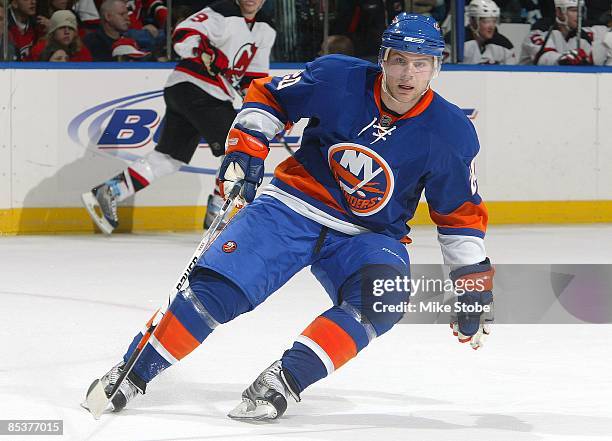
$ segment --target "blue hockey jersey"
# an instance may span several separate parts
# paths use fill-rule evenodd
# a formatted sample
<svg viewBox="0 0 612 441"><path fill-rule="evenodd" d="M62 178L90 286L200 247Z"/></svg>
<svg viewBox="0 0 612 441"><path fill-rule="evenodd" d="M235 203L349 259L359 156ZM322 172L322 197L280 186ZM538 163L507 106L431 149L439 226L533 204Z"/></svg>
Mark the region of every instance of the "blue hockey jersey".
<svg viewBox="0 0 612 441"><path fill-rule="evenodd" d="M469 264L482 261L486 256L483 243L487 222L487 210L479 195L474 170L474 159L480 148L474 127L461 110L429 89L409 112L399 117L386 111L381 102L381 88L382 76L380 67L369 62L345 56L332 55L323 57L307 64L304 71L283 77L270 77L253 81L236 122L252 130L257 130L270 139L284 127L304 118L311 119L303 134L301 146L295 155L278 165L271 183L263 192L275 197L303 215L339 231L351 234L372 231L400 239L409 232L407 223L413 216L424 190L432 220L436 222L445 262L452 264Z"/></svg>

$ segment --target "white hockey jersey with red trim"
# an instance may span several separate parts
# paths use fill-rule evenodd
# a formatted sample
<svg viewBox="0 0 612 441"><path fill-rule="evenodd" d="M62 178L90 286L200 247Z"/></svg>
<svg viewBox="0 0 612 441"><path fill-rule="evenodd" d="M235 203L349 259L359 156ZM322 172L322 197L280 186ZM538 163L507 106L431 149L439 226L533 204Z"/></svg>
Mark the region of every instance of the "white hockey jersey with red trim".
<svg viewBox="0 0 612 441"><path fill-rule="evenodd" d="M268 76L270 54L277 34L270 21L263 14L258 13L253 20L247 20L241 14L240 8L231 0L216 2L196 13L177 25L173 36L175 52L182 58L168 80L166 87L182 82L191 82L216 98L226 101L231 101L235 95L234 89L246 89L253 79ZM207 44L213 46L225 54L229 62L229 70L223 75L211 76L201 60L201 42L207 39Z"/></svg>
<svg viewBox="0 0 612 441"><path fill-rule="evenodd" d="M559 29L557 25L552 26L552 20L548 19L543 19L533 25L531 30L523 42L520 59L520 64L548 65L558 65L559 58L568 51L576 49L578 40L576 35L571 35L566 38ZM590 64L604 64L607 57L608 48L604 42L609 30L606 26L599 25L588 27L583 27L581 35L580 47L586 54L590 56Z"/></svg>

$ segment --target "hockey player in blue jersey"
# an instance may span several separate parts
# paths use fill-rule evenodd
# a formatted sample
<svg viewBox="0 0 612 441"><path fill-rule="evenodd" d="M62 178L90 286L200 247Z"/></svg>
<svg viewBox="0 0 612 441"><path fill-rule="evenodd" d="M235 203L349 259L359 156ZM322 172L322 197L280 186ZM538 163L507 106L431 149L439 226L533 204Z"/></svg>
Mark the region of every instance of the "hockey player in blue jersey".
<svg viewBox="0 0 612 441"><path fill-rule="evenodd" d="M483 247L488 213L478 194L473 162L479 146L474 128L461 110L431 90L430 83L439 73L444 44L438 24L430 17L401 13L383 34L378 65L346 56L321 56L299 73L254 81L228 135L226 156L220 171L226 193L237 181L243 181L242 197L248 204L235 217L199 261L189 280L189 287L178 294L164 314L136 364L112 402L113 411L121 410L132 397L145 391L146 385L159 373L190 353L210 335L215 327L257 307L299 271L308 266L332 300L333 306L316 317L279 359L266 368L243 393L241 403L229 413L230 418L263 420L279 418L286 410L289 397L299 402L303 390L340 367L401 320L402 312L372 307L373 281L409 276L409 255L401 240L408 232L407 222L412 218L423 190L438 231L438 237L445 263L451 266L451 280L463 282L471 279L473 288L457 298L464 304L491 304L493 270ZM276 168L274 180L255 198L257 188L262 181L269 142L279 131L302 118L310 118L299 150ZM461 315L450 325L459 341L478 349L488 331L484 318L477 314ZM130 346L122 361L101 378L111 388L143 336L140 332ZM408 292L396 291L376 299L392 307L408 300Z"/></svg>

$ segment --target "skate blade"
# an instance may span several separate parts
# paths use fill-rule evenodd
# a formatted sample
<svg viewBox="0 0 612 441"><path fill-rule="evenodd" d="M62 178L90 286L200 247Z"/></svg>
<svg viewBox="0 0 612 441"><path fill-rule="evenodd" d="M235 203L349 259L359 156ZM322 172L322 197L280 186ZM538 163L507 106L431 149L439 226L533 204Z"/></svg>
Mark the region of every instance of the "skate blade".
<svg viewBox="0 0 612 441"><path fill-rule="evenodd" d="M106 394L103 383L98 379L90 389L89 393L87 394L85 402L81 405L85 408L91 413L97 421L104 412L108 406L109 402L108 396Z"/></svg>
<svg viewBox="0 0 612 441"><path fill-rule="evenodd" d="M271 421L277 419L277 410L270 404L259 404L256 406L250 401L243 401L227 415L230 418L235 420L248 422L249 421Z"/></svg>
<svg viewBox="0 0 612 441"><path fill-rule="evenodd" d="M95 209L98 205L97 201L91 192L81 194L81 199L83 203L91 218L101 231L106 235L110 235L114 229L112 225L103 217L105 216L99 216Z"/></svg>

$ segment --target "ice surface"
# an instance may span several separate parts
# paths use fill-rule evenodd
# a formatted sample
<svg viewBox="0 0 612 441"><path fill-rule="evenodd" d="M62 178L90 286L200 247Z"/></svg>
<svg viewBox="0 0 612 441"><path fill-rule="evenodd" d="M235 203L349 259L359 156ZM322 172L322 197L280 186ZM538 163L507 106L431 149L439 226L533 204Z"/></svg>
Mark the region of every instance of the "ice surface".
<svg viewBox="0 0 612 441"><path fill-rule="evenodd" d="M497 325L484 350L474 351L454 341L446 325L400 325L377 340L337 372L304 391L302 403L292 403L282 420L269 424L250 424L229 420L225 415L239 400L241 392L259 372L280 355L312 319L331 304L308 271L303 271L259 308L216 330L202 347L151 383L146 395L132 402L122 414L105 415L97 422L79 405L90 382L116 363L130 341L164 297L200 239L196 234L0 237L0 419L64 419L64 436L39 439L106 440L351 440L487 440L570 440L575 441L612 439L612 379L610 375L612 325ZM488 253L496 263L612 263L612 226L598 226L489 228L487 240ZM436 263L441 261L434 229L422 227L412 231L411 260L417 263Z"/></svg>

